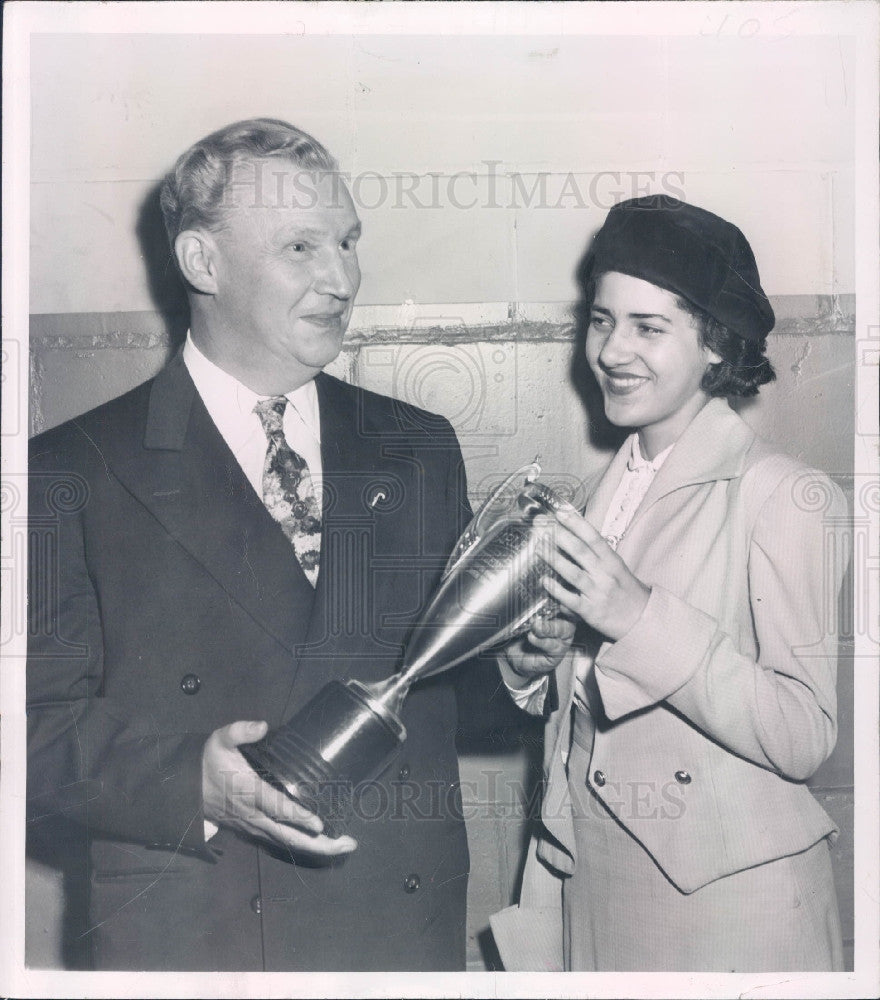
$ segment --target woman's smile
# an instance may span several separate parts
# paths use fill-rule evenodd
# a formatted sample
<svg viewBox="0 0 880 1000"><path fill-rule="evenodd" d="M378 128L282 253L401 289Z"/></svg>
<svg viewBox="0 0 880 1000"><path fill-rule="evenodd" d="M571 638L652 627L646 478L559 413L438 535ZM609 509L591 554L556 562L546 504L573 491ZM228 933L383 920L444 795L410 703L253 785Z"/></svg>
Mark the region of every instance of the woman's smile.
<svg viewBox="0 0 880 1000"><path fill-rule="evenodd" d="M601 378L603 390L616 395L631 395L650 381L648 377L625 372L603 371Z"/></svg>

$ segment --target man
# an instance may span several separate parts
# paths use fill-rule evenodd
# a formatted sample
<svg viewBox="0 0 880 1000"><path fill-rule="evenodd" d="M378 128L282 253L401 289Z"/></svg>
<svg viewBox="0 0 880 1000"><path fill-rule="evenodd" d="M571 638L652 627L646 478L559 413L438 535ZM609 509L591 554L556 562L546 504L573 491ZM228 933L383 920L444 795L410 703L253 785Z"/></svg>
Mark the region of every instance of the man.
<svg viewBox="0 0 880 1000"><path fill-rule="evenodd" d="M185 347L155 379L31 442L32 525L52 524L52 561L31 547L28 820L40 828L61 820L84 832L89 854L89 937L95 968L226 970L430 970L463 968L468 855L458 787L454 693L443 675L412 692L403 713L408 736L400 759L356 798L348 834L331 838L314 815L258 778L237 749L288 718L333 678L381 679L399 666L401 646L469 513L460 450L448 422L411 406L349 386L321 371L338 355L359 285L358 216L333 159L316 140L284 122L261 118L224 127L184 153L164 182L161 198L168 236L190 300L191 327Z"/></svg>

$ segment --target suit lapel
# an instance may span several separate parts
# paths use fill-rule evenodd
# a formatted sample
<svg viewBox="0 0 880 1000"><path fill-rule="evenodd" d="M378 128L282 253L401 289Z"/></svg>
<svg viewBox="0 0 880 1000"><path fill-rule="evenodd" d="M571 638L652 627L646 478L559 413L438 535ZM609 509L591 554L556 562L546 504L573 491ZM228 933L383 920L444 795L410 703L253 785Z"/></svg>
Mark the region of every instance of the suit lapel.
<svg viewBox="0 0 880 1000"><path fill-rule="evenodd" d="M291 651L304 639L315 595L279 525L271 518L207 413L179 354L153 382L142 451L133 457L121 457L111 465L121 482L160 522L170 534L259 625Z"/></svg>
<svg viewBox="0 0 880 1000"><path fill-rule="evenodd" d="M382 453L382 436L372 427L358 395L345 383L322 373L315 378L321 424L321 456L323 487L323 513L321 537L321 566L315 598L315 605L306 642L311 655L319 657L336 649L335 631L343 625L350 635L360 635L361 655L367 660L375 643L373 607L381 606L382 577L372 573L370 558L375 540L376 516L371 504L374 494L382 488L383 474L387 474L389 463Z"/></svg>
<svg viewBox="0 0 880 1000"><path fill-rule="evenodd" d="M322 373L316 377L321 427L321 447L323 474L330 487L331 495L328 499L327 512L330 525L341 516L358 517L369 508L360 502L360 490L353 487L367 488L369 476L379 474L382 468L381 437L372 427L352 388L332 377Z"/></svg>

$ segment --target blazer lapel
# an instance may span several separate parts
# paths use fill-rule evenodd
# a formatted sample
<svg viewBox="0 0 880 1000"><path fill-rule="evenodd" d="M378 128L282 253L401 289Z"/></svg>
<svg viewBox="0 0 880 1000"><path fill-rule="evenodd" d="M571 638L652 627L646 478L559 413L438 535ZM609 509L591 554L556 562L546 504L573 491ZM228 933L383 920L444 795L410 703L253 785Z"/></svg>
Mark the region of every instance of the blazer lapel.
<svg viewBox="0 0 880 1000"><path fill-rule="evenodd" d="M709 401L691 422L678 440L649 487L631 522L623 541L630 535L635 524L646 516L656 502L678 489L696 484L734 478L741 474L747 449L756 436L754 431L731 409L725 400L716 398Z"/></svg>
<svg viewBox="0 0 880 1000"><path fill-rule="evenodd" d="M315 595L279 525L271 518L207 413L179 354L153 382L142 452L113 462L113 471L130 492L158 519L173 538L267 631L292 652L304 638Z"/></svg>
<svg viewBox="0 0 880 1000"><path fill-rule="evenodd" d="M588 499L584 513L584 517L596 530L601 531L603 520L625 469L630 453L629 437L613 457L605 470L598 475Z"/></svg>

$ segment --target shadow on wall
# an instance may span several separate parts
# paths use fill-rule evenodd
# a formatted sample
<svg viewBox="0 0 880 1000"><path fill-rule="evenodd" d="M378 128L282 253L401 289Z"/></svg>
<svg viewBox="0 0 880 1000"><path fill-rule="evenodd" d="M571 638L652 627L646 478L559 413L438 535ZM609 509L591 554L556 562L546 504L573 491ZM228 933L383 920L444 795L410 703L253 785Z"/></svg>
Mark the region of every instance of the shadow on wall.
<svg viewBox="0 0 880 1000"><path fill-rule="evenodd" d="M136 231L147 276L150 294L157 312L161 315L173 352L184 343L189 325L189 309L184 282L178 270L165 228L160 205L161 182L157 182L148 193L139 210Z"/></svg>

